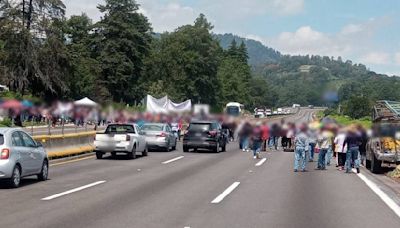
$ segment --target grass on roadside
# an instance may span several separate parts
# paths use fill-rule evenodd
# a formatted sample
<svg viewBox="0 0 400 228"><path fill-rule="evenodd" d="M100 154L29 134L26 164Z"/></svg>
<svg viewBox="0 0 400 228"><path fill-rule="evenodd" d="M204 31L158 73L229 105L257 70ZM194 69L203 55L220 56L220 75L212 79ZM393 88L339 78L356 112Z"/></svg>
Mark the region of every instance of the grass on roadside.
<svg viewBox="0 0 400 228"><path fill-rule="evenodd" d="M370 118L369 117L365 117L358 119L352 119L351 117L342 115L333 114L327 116L335 120L340 124L346 126L353 124L360 124L364 127L367 128L371 128L372 124L372 122ZM324 117L324 113L325 112L321 111L317 113L317 117L319 118L323 118Z"/></svg>

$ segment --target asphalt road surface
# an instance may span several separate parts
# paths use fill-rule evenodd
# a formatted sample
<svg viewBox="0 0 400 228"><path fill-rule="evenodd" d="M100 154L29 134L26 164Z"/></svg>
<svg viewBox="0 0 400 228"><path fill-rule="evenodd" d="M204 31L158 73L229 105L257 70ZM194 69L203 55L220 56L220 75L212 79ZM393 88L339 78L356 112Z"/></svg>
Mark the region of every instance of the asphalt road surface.
<svg viewBox="0 0 400 228"><path fill-rule="evenodd" d="M41 227L95 227L180 228L188 227L199 228L227 227L232 228L303 227L346 228L391 227L400 227L400 218L355 174L345 174L330 166L327 171L313 171L315 163L309 163L309 173L294 173L292 167L294 154L280 151L267 152L261 155L267 160L254 160L251 154L239 151L236 142L228 145L228 151L217 154L204 152L196 153L183 153L180 146L178 151L170 152L151 152L149 157L128 160L123 156L113 159L96 160L92 157L81 160L53 165L50 170L50 180L46 182L38 182L33 178L24 180L20 189L8 189L0 184L1 219L0 227ZM303 110L291 119L298 121L307 121L311 119L312 110Z"/></svg>

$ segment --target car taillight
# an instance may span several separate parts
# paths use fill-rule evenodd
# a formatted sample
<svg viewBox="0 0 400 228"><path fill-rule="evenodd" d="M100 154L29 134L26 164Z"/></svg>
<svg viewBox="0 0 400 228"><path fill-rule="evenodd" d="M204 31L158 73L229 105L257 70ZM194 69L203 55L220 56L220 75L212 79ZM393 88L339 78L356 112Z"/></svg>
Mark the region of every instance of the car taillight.
<svg viewBox="0 0 400 228"><path fill-rule="evenodd" d="M167 136L165 132L160 133L162 134L157 135L157 137L166 137Z"/></svg>
<svg viewBox="0 0 400 228"><path fill-rule="evenodd" d="M8 149L2 149L1 152L0 159L5 160L3 159L8 159L10 155L10 150Z"/></svg>
<svg viewBox="0 0 400 228"><path fill-rule="evenodd" d="M130 135L126 135L126 141L130 141L131 139Z"/></svg>
<svg viewBox="0 0 400 228"><path fill-rule="evenodd" d="M213 137L215 137L217 135L217 131L216 131L212 130L214 131L209 131L208 134Z"/></svg>

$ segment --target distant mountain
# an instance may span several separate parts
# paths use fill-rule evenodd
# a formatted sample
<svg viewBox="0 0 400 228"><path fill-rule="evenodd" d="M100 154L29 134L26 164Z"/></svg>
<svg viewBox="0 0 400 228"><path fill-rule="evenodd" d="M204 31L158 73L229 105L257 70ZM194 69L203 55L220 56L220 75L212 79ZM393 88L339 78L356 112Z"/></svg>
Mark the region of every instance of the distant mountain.
<svg viewBox="0 0 400 228"><path fill-rule="evenodd" d="M228 49L234 39L238 45L243 41L247 48L249 56L249 64L253 66L258 66L263 65L267 63L275 63L279 61L282 56L280 52L273 49L265 46L260 42L255 40L243 38L236 35L230 34L215 34L214 37L219 41L222 48Z"/></svg>
<svg viewBox="0 0 400 228"><path fill-rule="evenodd" d="M356 64L349 60L344 60L340 57L336 58L326 56L312 55L283 55L278 51L266 46L260 42L255 40L243 38L232 34L214 34L214 38L218 41L223 49L228 49L234 39L239 46L243 40L247 48L249 60L254 76L260 76L266 80L269 93L273 99L269 103L276 107L283 106L292 105L293 103L305 105L311 104L316 105L329 105L340 101L344 104L353 97L365 97L372 101L384 99L389 100L400 100L400 77L390 77L370 71L365 65L356 63ZM154 38L160 38L160 34L154 34Z"/></svg>
<svg viewBox="0 0 400 228"><path fill-rule="evenodd" d="M238 45L243 41L247 47L249 58L249 63L252 67L254 74L264 77L268 83L271 94L275 94L276 98L274 101L276 106L289 105L295 103L304 104L324 105L328 102L343 102L349 100L352 96L367 97L372 101L381 99L396 100L400 100L400 77L390 77L370 71L364 64L355 64L349 60L344 60L340 57L334 58L326 56L312 55L295 56L282 54L278 51L268 47L257 41L240 37L232 34L225 34L221 35L215 34L215 38L220 42L221 47L225 49L229 48L234 38Z"/></svg>

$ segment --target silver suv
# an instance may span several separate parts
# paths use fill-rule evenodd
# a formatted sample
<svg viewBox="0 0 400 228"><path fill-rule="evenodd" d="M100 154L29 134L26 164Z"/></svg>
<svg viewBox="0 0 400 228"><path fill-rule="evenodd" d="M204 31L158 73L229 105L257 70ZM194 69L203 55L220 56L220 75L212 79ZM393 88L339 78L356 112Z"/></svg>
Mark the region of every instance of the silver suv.
<svg viewBox="0 0 400 228"><path fill-rule="evenodd" d="M26 133L20 129L12 128L0 128L0 179L6 179L10 186L14 188L19 187L22 177L28 176L37 175L39 180L45 181L48 177L48 159L47 154L42 145L34 140Z"/></svg>

